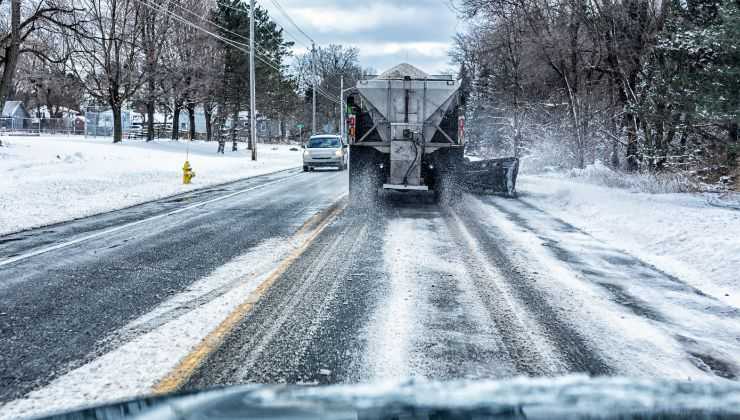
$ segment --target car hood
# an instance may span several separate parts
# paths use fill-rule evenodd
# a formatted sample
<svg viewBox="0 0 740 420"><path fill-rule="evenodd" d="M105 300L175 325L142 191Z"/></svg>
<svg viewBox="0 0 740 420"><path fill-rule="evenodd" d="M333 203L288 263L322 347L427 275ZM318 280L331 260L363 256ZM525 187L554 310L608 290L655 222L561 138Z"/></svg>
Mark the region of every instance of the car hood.
<svg viewBox="0 0 740 420"><path fill-rule="evenodd" d="M370 385L297 386L248 385L145 398L58 415L54 419L209 419L257 418L262 419L359 419L435 418L474 419L485 418L508 419L597 418L603 419L736 418L740 415L740 383L725 380L709 381L661 381L618 378L591 378L583 376L569 376L561 378L521 378L499 381L455 381L446 383L419 381Z"/></svg>

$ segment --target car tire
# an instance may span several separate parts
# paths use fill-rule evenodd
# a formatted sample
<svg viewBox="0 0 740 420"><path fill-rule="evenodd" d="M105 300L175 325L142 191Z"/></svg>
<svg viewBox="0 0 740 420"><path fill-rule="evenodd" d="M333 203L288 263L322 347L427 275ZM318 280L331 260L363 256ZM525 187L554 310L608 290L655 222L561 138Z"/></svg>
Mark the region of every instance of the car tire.
<svg viewBox="0 0 740 420"><path fill-rule="evenodd" d="M304 165L303 168L303 172L309 172L309 167Z"/></svg>

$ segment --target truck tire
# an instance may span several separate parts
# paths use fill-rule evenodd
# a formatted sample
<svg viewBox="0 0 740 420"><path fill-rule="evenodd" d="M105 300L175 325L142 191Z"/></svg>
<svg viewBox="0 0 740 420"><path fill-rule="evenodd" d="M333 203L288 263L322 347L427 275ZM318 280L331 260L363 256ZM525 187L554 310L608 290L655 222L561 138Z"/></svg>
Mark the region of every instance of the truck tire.
<svg viewBox="0 0 740 420"><path fill-rule="evenodd" d="M373 207L377 204L379 183L380 174L374 161L375 155L375 150L370 147L362 146L350 146L349 163L349 202L351 206L361 208Z"/></svg>
<svg viewBox="0 0 740 420"><path fill-rule="evenodd" d="M457 205L462 199L463 194L462 171L464 152L464 148L446 148L435 151L435 194L437 202L442 205L449 206Z"/></svg>

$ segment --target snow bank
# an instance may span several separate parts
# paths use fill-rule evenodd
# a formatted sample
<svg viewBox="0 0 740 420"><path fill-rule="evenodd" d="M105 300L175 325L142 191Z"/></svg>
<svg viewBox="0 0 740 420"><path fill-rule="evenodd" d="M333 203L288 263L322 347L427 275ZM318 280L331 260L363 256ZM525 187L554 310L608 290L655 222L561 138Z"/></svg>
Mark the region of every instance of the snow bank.
<svg viewBox="0 0 740 420"><path fill-rule="evenodd" d="M566 173L568 177L594 184L609 187L626 189L631 191L653 193L667 193L690 192L696 191L699 189L698 185L682 174L670 174L624 173L615 171L604 165L601 161L597 161L593 164L589 165L583 169L572 169Z"/></svg>
<svg viewBox="0 0 740 420"><path fill-rule="evenodd" d="M729 304L740 307L740 290L738 286L738 273L740 269L740 211L729 206L721 208L714 203L715 195L703 194L650 194L586 184L569 179L540 176L522 176L518 186L522 199L552 214L600 239L610 243L709 294Z"/></svg>
<svg viewBox="0 0 740 420"><path fill-rule="evenodd" d="M224 182L300 166L300 152L290 150L290 146L258 145L259 160L252 163L246 150L218 155L216 143L159 140L148 143L141 141L125 141L121 144L113 144L109 138L86 138L79 136L52 136L48 137L4 137L0 157L0 235L30 228L104 212ZM190 186L181 185L181 169L187 155L197 175Z"/></svg>
<svg viewBox="0 0 740 420"><path fill-rule="evenodd" d="M235 258L198 281L185 291L165 301L149 313L142 316L106 338L115 348L90 362L56 379L49 384L31 392L24 397L0 405L0 419L34 417L93 404L98 404L150 394L153 387L176 367L179 362L186 356L238 306L243 303L287 254L300 246L306 235L299 235L293 238L273 238L258 245L246 253ZM207 300L212 295L220 290L224 293ZM207 301L198 305L194 304L203 300Z"/></svg>

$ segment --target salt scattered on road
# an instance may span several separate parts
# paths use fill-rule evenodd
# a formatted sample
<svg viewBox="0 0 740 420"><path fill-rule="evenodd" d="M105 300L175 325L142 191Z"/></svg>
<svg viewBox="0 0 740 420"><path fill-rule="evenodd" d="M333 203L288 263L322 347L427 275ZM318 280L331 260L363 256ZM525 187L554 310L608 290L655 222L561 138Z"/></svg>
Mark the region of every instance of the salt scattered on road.
<svg viewBox="0 0 740 420"><path fill-rule="evenodd" d="M390 221L387 231L384 247L385 269L388 274L388 295L379 306L380 310L369 330L369 366L370 374L374 379L383 380L409 376L411 372L409 360L414 338L412 334L415 314L414 308L419 292L415 279L414 267L408 264L409 260L419 255L418 250L414 249L409 234L420 228L414 220Z"/></svg>

